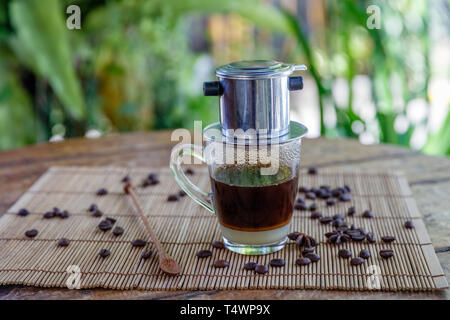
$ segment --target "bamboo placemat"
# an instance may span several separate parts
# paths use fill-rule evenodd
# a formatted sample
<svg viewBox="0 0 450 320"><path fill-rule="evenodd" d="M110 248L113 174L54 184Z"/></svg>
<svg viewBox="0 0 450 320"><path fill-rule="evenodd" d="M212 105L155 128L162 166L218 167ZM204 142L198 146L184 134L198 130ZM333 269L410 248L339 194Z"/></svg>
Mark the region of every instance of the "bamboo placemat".
<svg viewBox="0 0 450 320"><path fill-rule="evenodd" d="M213 240L222 240L217 219L186 196L175 202L167 202L168 193L177 193L179 188L172 177L169 169L100 167L52 167L0 218L0 284L17 284L44 287L65 287L70 274L66 271L69 266L77 266L81 272L80 288L141 289L153 290L220 289L325 289L368 290L368 280L375 270L379 270L380 290L394 291L407 290L414 291L442 289L449 286L438 260L405 177L394 173L370 173L355 171L334 171L321 169L317 175L308 175L302 169L298 185L315 186L326 184L334 187L346 184L353 188L351 201L327 207L323 200L315 201L325 216L347 212L348 207L355 206L357 211L354 217L346 217L346 222L359 226L377 235L377 244L355 242L339 245L326 243L325 233L332 230L331 225L323 225L309 218L310 213L306 211L295 211L291 227L292 231L300 231L311 235L320 242L316 251L322 257L319 262L300 267L294 264L301 251L293 241L280 252L263 256L244 256L224 250L213 249L210 244ZM167 250L182 266L182 275L170 278L159 271L156 254L147 260L140 259L142 248L135 248L129 243L136 238L149 239L131 202L122 191L121 178L128 174L136 184L151 172L158 173L161 184L138 189L137 193L156 233ZM281 268L271 268L265 276L243 270L244 263L251 261L267 265L272 258L284 258L287 264ZM357 254L363 247L371 251L371 257L361 266L350 266L349 261L338 257L337 253L340 248L346 248ZM100 231L96 226L105 216L117 219L116 225L126 229L123 235L116 237L110 232ZM54 207L68 210L71 215L66 219L44 219L41 215ZM197 169L190 179L205 189L210 189L207 170ZM393 248L396 256L386 261L379 257L378 250ZM94 202L104 213L103 217L95 218L86 209ZM213 269L212 262L219 259L229 260L230 266L224 269ZM197 259L196 252L201 249L213 250L213 256L205 259ZM394 235L397 240L389 245L378 240L384 235ZM371 209L376 216L372 219L361 218L361 211ZM57 247L57 240L62 237L70 239L69 247ZM37 229L40 233L30 240L23 234L30 229ZM97 254L102 247L112 251L109 257L103 259ZM31 213L25 218L16 214L20 208L27 208ZM108 188L108 195L100 197L95 194L99 188ZM413 220L415 229L405 229L403 225L406 220ZM145 249L153 249L150 242Z"/></svg>

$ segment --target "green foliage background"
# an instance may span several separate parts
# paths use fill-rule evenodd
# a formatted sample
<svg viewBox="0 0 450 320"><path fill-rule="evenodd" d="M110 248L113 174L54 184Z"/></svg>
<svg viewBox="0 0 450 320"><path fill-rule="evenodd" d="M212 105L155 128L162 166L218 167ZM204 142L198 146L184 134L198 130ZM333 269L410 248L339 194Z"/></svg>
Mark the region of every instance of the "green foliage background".
<svg viewBox="0 0 450 320"><path fill-rule="evenodd" d="M406 111L395 109L389 86L389 76L396 73L403 81L403 99L407 102L419 97L428 101L427 91L430 74L429 62L428 1L401 1L404 11L412 10L420 14L423 27L414 34L415 50L419 50L425 58L424 77L425 83L412 88L408 86L415 71L404 57L410 48L411 36L406 33L394 40L383 30L370 30L365 27L367 18L366 8L370 4L378 4L382 9L384 17L394 16L404 23L403 13L393 1L372 1L332 0L325 1L328 20L326 30L314 30L313 37L298 17L287 11L258 0L154 0L150 1L132 0L73 0L5 0L0 6L0 150L48 140L55 133L70 137L83 135L89 128L96 128L103 132L145 130L182 127L191 128L194 119L208 123L218 120L217 101L203 97L197 88L192 85L195 77L194 67L200 55L190 48L188 33L192 17L206 17L216 13L237 15L267 33L295 45L287 52L281 52L261 41L241 58L275 58L286 61L301 61L308 65L310 73L318 89L321 121L321 134L332 137L357 137L351 125L356 121L368 125L353 108L351 98L354 93L350 85L348 105L343 108L336 105L332 92L332 83L339 76L351 82L357 74L368 74L372 80L373 99L376 106L375 123L380 141L408 146L416 125L411 124L406 131L400 134L394 129L395 118ZM448 112L442 127L430 136L423 150L429 154L450 155L450 116ZM82 29L69 31L65 25L65 8L73 3L82 8ZM327 109L336 113L337 124L328 128L324 120Z"/></svg>

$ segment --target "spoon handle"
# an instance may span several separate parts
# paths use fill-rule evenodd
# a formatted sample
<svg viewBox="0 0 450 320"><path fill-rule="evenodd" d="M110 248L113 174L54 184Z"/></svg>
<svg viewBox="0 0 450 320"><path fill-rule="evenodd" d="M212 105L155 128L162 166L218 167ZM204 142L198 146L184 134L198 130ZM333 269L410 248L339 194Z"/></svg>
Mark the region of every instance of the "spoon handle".
<svg viewBox="0 0 450 320"><path fill-rule="evenodd" d="M152 228L147 217L145 215L141 205L134 191L134 186L129 182L127 182L124 187L124 190L126 194L130 195L144 224L145 227L149 234L151 239L156 247L160 261L164 258L171 258L166 252L163 248Z"/></svg>

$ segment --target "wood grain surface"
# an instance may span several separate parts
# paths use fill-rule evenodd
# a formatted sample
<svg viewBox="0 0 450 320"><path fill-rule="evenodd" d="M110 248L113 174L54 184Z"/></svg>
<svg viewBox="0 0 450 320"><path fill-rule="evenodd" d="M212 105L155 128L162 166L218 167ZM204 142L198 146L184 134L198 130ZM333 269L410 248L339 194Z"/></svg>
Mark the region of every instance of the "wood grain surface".
<svg viewBox="0 0 450 320"><path fill-rule="evenodd" d="M331 168L391 169L403 171L407 177L437 254L448 280L450 280L450 205L448 194L450 188L450 158L426 156L416 151L387 145L365 146L354 140L334 140L322 139L305 139L301 165ZM124 135L113 135L95 140L75 139L53 144L44 144L0 153L0 212L5 212L45 170L54 165L87 165L91 166L106 165L129 166L167 166L171 149L176 142L170 142L170 131L162 131L147 133L136 133ZM450 299L450 290L433 293L351 293L339 291L300 290L222 291L197 291L175 292L93 290L44 289L8 286L0 288L0 298L5 299L256 299L436 299Z"/></svg>

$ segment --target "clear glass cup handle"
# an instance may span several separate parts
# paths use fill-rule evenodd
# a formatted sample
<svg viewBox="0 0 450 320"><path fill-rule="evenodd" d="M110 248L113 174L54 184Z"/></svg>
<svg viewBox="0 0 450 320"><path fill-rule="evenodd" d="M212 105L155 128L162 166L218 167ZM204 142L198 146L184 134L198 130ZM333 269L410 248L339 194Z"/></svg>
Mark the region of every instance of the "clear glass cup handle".
<svg viewBox="0 0 450 320"><path fill-rule="evenodd" d="M212 213L215 213L214 209L211 204L211 198L210 194L204 191L190 181L184 172L181 166L183 156L188 155L196 158L204 162L206 162L202 155L203 151L201 146L190 144L177 144L172 150L170 160L170 167L174 177L177 182L180 186L186 193L189 196L195 201Z"/></svg>

